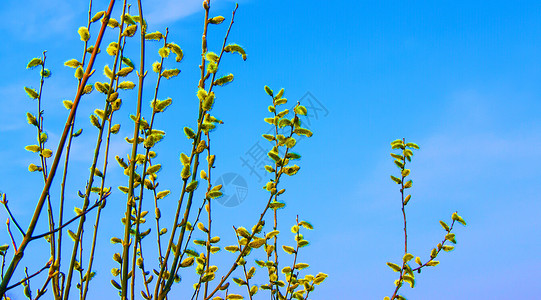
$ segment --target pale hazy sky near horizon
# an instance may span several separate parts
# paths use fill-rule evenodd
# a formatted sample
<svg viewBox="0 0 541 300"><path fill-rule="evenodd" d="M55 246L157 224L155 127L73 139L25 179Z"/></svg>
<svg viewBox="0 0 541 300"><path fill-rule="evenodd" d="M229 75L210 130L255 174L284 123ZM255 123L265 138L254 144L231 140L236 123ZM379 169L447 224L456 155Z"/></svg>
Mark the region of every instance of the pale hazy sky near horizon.
<svg viewBox="0 0 541 300"><path fill-rule="evenodd" d="M402 138L420 144L410 165L413 182L412 199L407 208L411 252L426 261L432 247L444 237L438 220L448 220L455 210L468 221L468 227L456 227L457 249L437 257L441 265L418 274L416 288L402 287L402 294L409 299L535 299L539 296L537 274L541 264L541 183L539 179L541 142L541 1L267 1L241 0L229 41L244 45L249 57L245 63L236 55L227 56L219 72L235 74L235 82L216 91L218 98L213 112L226 122L213 133L217 159L216 175L235 173L244 179L249 193L238 207L215 206L220 232L232 239L231 225L251 227L267 198L259 178L266 173L251 170L245 162L256 145L267 143L259 136L270 128L262 121L268 114L269 98L262 89L265 84L276 90L284 87L291 104L300 99L311 109L310 124L314 137L300 141L295 150L303 155L300 173L284 180L287 208L280 211L283 241L291 243L289 229L296 215L313 223L315 230L305 235L312 243L300 255L302 261L312 265L307 271L329 273L327 280L312 293L310 299L380 299L393 293L396 276L384 263L401 261L403 248L399 191L388 175L399 173L389 156L391 140ZM86 24L88 5L85 1L5 1L0 10L0 65L4 68L0 75L0 171L0 191L8 195L10 206L23 224L27 224L42 186L39 174L29 174L26 167L37 159L23 147L35 142L35 130L26 123L25 113L37 111L34 103L24 93L23 86L39 87L38 71L25 69L27 62L47 49L47 63L54 75L44 83L45 125L50 138L49 147L55 150L67 114L61 103L75 94L73 70L61 65L68 59L80 57L82 46L76 29ZM174 104L157 120L159 128L167 131L167 138L157 146L158 158L166 167L161 171L162 185L173 192L167 199L173 206L178 196L179 167L178 154L189 146L181 127L194 125L203 13L200 1L143 1L150 31L170 29L170 39L183 47L185 56L179 77L164 82L158 98L173 97ZM107 207L100 233L104 240L103 253L98 259L98 276L94 281L93 299L115 294L109 270L115 264L110 255L119 250L107 242L121 231L119 218L125 196L115 188ZM95 95L83 102L76 127L85 129L74 148L74 166L70 179L74 189L69 197L69 206L79 205L75 190L84 188L96 133L86 115L102 105L102 99ZM125 156L130 146L122 139L133 131L128 122L113 142L111 154ZM227 24L212 27L209 34L210 49L218 52ZM212 14L225 16L228 23L235 1L213 1ZM136 91L126 93L120 119L133 115ZM114 160L111 164L110 185L123 185L126 180ZM110 59L103 50L90 83L103 79L101 69ZM25 256L22 266L37 266L48 259ZM193 289L188 278L175 288L174 296ZM147 61L157 60L157 43L149 43ZM230 254L222 250L223 266L222 271L229 269ZM105 10L108 1L94 1L94 11ZM153 79L147 79L145 99L150 101ZM4 228L0 232L0 245L10 241ZM111 42L116 34L106 33L104 44ZM23 299L22 290L17 290L11 299ZM129 52L136 58L138 40ZM119 16L121 4L117 3L113 14ZM53 193L58 192L59 180L55 180ZM1 208L0 221L8 217ZM97 35L94 26L91 41Z"/></svg>

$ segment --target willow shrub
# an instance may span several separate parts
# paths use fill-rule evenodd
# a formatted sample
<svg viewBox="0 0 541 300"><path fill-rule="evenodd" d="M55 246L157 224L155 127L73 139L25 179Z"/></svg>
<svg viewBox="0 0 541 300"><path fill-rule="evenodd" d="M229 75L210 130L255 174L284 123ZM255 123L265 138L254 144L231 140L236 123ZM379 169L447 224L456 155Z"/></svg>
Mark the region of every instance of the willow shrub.
<svg viewBox="0 0 541 300"><path fill-rule="evenodd" d="M268 155L274 164L264 166L271 178L264 187L268 195L256 222L249 227L234 227L237 243L233 245L221 245L219 236L212 235L212 207L215 199L222 196L222 185L212 185L213 167L218 162L211 150L211 139L214 129L224 123L213 115L213 106L219 89L233 81L235 75L219 70L223 59L247 60L247 55L242 47L228 41L238 5L234 9L229 23L224 16L211 16L209 0L203 1L204 17L200 73L194 104L198 104L198 116L183 131L192 146L190 152L181 153L180 188L177 205L160 201L172 192L159 186L158 173L162 166L156 157L155 144L164 141L165 132L156 126L167 117L167 108L175 101L160 94L160 85L163 80L175 80L184 55L181 47L168 39L168 30L148 32L140 0L133 4L137 13L130 13L130 3L122 2L122 15L115 18L111 14L115 1L111 0L106 11L93 12L90 0L87 24L76 30L82 42L81 59L67 59L65 66L73 69L76 92L74 99L62 101L69 114L55 152L49 148L41 105L45 96L41 91L51 72L46 66L46 53L30 60L26 68L39 70L39 90L24 87L25 92L37 105L35 112L27 112L27 122L36 130L37 143L24 148L35 154L36 161L28 166L28 171L42 174L44 185L30 222L24 229L9 209L7 196L3 193L1 201L9 215L8 230L11 241L0 248L3 261L0 297L9 299L8 294L23 293L28 299L37 299L45 295L49 299L87 298L89 286L98 287L107 279L122 299L164 299L187 271L197 274L193 294L185 295L194 299L252 299L266 293L272 299L306 299L327 277L326 273L308 274L303 270L310 266L300 261L299 254L308 243L301 232L314 229L311 224L297 218L291 228L295 240L282 243L277 220L278 210L284 207L282 179L296 174L301 168L294 162L302 156L292 151L299 136L311 137L312 131L303 128L299 117L309 112L298 102L292 111L283 108L287 102L283 88L276 93L266 85L264 89L269 98L269 117L263 120L274 128L273 133L262 136L271 143ZM124 194L125 210L117 216L123 224L124 236L114 237L99 236L108 239L117 252L111 257L117 264L109 276L95 274L93 265L96 254L101 214L111 196L118 198ZM81 138L96 140L88 179L80 184L85 188L77 192L83 203L74 209L76 217L69 217L72 208L65 206L66 193L75 193L66 184L68 169L75 162L69 157L72 146ZM414 271L420 272L423 267L437 265L434 259L441 249L449 252L453 246L443 245L447 241L456 241L451 230L455 221L465 222L455 213L450 227L441 222L447 233L444 241L437 246L424 264L416 257L419 268L413 269L407 263L414 257L407 252L407 234L405 242L404 262L400 265L388 263L391 268L400 273L392 299L403 297L396 294L404 281L414 286ZM123 139L132 146L130 153L110 153L110 146L121 126L112 119L122 110L123 99L137 102L136 111L131 115L132 123L122 125L133 129L133 134ZM401 178L391 177L401 186L404 229L406 233L405 207L411 196L404 197L404 191L411 186L411 181L403 183L410 171L404 168L416 145L398 140L392 143L393 149L402 149L402 154L392 154L401 170ZM50 259L37 269L16 273L29 243L41 243L50 253ZM87 118L77 114L81 99L91 93L99 93L103 102L88 118L96 131L83 133L74 126ZM127 183L112 190L106 181L109 162L120 164ZM207 31L229 24L221 45L213 53L207 46ZM210 259L222 249L234 253L229 265L219 271ZM153 98L148 108L142 99L144 80L154 80ZM47 219L49 228L46 232L37 232L36 227L40 216ZM137 66L135 57L128 57L125 52L132 44L140 49ZM146 43L161 43L158 53L146 53ZM117 37L108 43L102 40L106 30L117 33ZM55 176L61 188L59 194L51 194L50 190ZM101 67L94 65L97 55L106 56L108 63ZM268 275L263 283L255 281L254 275L258 270ZM162 209L175 212L173 219L162 219ZM158 257L147 257L145 249L156 250ZM265 260L255 260L249 255L258 251Z"/></svg>

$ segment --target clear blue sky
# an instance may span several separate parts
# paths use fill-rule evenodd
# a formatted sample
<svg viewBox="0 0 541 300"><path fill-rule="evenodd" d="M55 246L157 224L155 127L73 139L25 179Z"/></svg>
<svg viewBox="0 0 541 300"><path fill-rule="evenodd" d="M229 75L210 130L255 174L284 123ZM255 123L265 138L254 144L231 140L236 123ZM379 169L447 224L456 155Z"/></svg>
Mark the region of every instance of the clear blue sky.
<svg viewBox="0 0 541 300"><path fill-rule="evenodd" d="M265 84L276 90L284 86L288 99L296 101L309 91L321 110L312 119L313 138L299 142L296 150L303 155L300 174L285 180L287 209L280 211L284 238L297 215L313 223L316 230L305 235L312 243L301 255L301 260L311 264L310 273L325 272L330 276L311 299L380 299L392 293L396 276L384 263L402 259L401 213L398 187L388 177L398 172L390 157L390 141L403 137L420 145L411 165L414 184L408 209L411 253L426 260L431 248L444 236L438 220L447 220L456 209L468 222L467 228L457 227L457 247L453 252L441 254L439 266L419 274L416 288L403 287L403 294L410 299L533 299L539 296L538 270L541 266L541 199L540 195L541 105L541 3L537 1L247 1L241 1L230 40L245 46L249 59L244 63L236 56L229 56L220 71L235 73L235 83L219 90L215 114L226 122L214 134L214 149L219 148L216 175L234 171L247 181L249 193L242 205L232 207L215 206L223 236L232 236L231 225L252 226L266 198L261 182L241 161L254 144L266 142L259 136L269 129L262 119L267 116L268 97L262 89ZM27 224L42 183L38 174L28 174L26 167L37 158L22 147L35 142L35 130L26 124L25 113L37 109L24 93L22 86L38 87L37 72L25 70L27 61L47 50L47 62L54 75L45 83L45 125L54 150L67 114L60 101L75 95L73 71L61 65L66 59L79 58L82 47L76 29L86 24L87 4L82 1L6 1L1 8L0 81L0 190L8 194L13 211ZM157 124L169 133L165 141L156 148L166 168L161 172L162 185L174 191L168 200L173 204L178 196L178 154L189 147L180 128L194 125L202 13L200 1L146 1L149 31L170 29L170 37L184 49L185 56L179 77L164 83L160 98L171 97L176 101ZM87 115L103 102L95 95L83 101L77 127L85 129L84 136L74 149L80 169L75 168L70 179L75 189L83 189L89 164L85 158L94 143L96 131L90 127ZM105 214L101 236L107 240L121 231L117 209L123 207L124 195L116 190ZM100 289L95 296L115 293L109 281L113 249L104 243L104 256L99 258ZM133 131L125 125L113 145L113 155L126 155L129 146L122 139ZM213 12L229 19L234 2L213 0ZM210 50L218 51L226 24L210 31ZM121 119L133 112L135 92L126 94ZM112 164L111 185L127 181L116 165ZM100 68L109 61L102 55L92 82L103 79ZM155 45L149 47L149 62L156 60ZM95 10L104 10L106 2L95 0ZM79 205L73 191L69 205ZM2 243L9 241L4 229L0 234ZM25 258L23 265L32 264L32 258ZM106 35L106 42L112 41L113 33ZM8 215L1 209L0 221ZM120 3L113 12L119 16Z"/></svg>

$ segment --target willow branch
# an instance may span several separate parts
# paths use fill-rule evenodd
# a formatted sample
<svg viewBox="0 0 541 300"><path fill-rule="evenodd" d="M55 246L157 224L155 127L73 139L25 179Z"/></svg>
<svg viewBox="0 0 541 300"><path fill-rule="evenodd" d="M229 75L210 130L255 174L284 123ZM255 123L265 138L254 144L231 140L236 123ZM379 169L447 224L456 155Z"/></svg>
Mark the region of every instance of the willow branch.
<svg viewBox="0 0 541 300"><path fill-rule="evenodd" d="M45 201L46 196L49 194L49 190L52 184L66 140L84 89L86 83L93 72L92 68L108 22L104 22L99 33L96 41L94 50L91 57L80 86L74 99L73 105L65 125L63 133L60 139L53 163L48 177L39 200L37 204L32 218L25 236L20 246L8 268L5 276L0 284L0 298L4 296L7 287L20 261L24 255L24 251L29 242L34 231ZM115 2L115 0L111 0L106 14L108 19Z"/></svg>

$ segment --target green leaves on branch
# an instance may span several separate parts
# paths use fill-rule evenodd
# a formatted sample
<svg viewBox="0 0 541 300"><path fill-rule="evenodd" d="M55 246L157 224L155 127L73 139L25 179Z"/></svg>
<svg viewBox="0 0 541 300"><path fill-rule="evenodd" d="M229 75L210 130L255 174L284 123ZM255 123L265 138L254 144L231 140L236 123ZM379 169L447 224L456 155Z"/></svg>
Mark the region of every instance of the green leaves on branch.
<svg viewBox="0 0 541 300"><path fill-rule="evenodd" d="M63 64L66 66L72 68L79 68L77 67L82 66L82 63L75 59L72 59L67 61Z"/></svg>
<svg viewBox="0 0 541 300"><path fill-rule="evenodd" d="M165 111L167 107L172 104L172 99L170 98L168 98L164 100L155 100L150 103L150 107L157 113Z"/></svg>
<svg viewBox="0 0 541 300"><path fill-rule="evenodd" d="M145 39L148 40L160 41L163 37L164 37L162 33L158 31L154 32L145 34Z"/></svg>
<svg viewBox="0 0 541 300"><path fill-rule="evenodd" d="M130 25L125 28L122 34L122 36L125 36L130 37L134 36L137 30L137 25L133 24L135 25Z"/></svg>
<svg viewBox="0 0 541 300"><path fill-rule="evenodd" d="M118 86L118 88L123 89L132 89L136 86L135 85L133 82L129 81L125 81L121 82Z"/></svg>
<svg viewBox="0 0 541 300"><path fill-rule="evenodd" d="M464 219L455 212L455 213L452 214L452 220L455 221L459 222L460 223L464 226L466 226L466 223Z"/></svg>
<svg viewBox="0 0 541 300"><path fill-rule="evenodd" d="M402 268L398 265L390 262L385 263L394 271L396 272L400 272Z"/></svg>
<svg viewBox="0 0 541 300"><path fill-rule="evenodd" d="M27 88L29 87L24 87L24 89L27 95L32 99L36 99L40 96L39 95L35 89Z"/></svg>
<svg viewBox="0 0 541 300"><path fill-rule="evenodd" d="M135 67L135 66L131 60L127 57L123 56L122 58L122 62L129 67L131 67L133 70Z"/></svg>
<svg viewBox="0 0 541 300"><path fill-rule="evenodd" d="M33 58L27 65L26 69L31 69L37 66L43 65L43 60L40 58Z"/></svg>
<svg viewBox="0 0 541 300"><path fill-rule="evenodd" d="M413 183L411 179L406 181L406 177L410 175L411 170L406 168L407 162L411 162L411 158L413 155L413 150L418 150L419 146L414 143L406 143L404 139L398 139L391 142L391 148L398 151L400 153L389 153L394 160L394 164L400 169L400 176L390 176L393 182L401 185L400 191L403 198L402 206L402 210L404 214L404 227L406 220L404 206L407 205L411 198L411 195L405 195L404 190L412 187ZM392 270L400 273L400 278L395 281L396 289L392 299L406 299L396 293L401 286L403 282L407 282L413 288L415 284L414 272L408 264L414 257L411 253L405 253L403 257L403 263L402 267L396 264L388 262L387 264ZM436 248L433 248L430 253L430 259L424 265L419 257L415 257L416 262L419 266L416 270L420 273L422 268L426 266L435 266L440 263L434 260L442 249L447 252L454 250L454 246L444 244L447 240L456 244L455 234L450 231L454 228L443 221L438 221L446 233L443 243L439 243ZM465 221L455 212L452 216L453 223L456 221L465 225ZM405 242L407 246L407 236ZM390 299L388 296L384 299ZM405 226L404 231L407 231Z"/></svg>
<svg viewBox="0 0 541 300"><path fill-rule="evenodd" d="M223 86L233 81L234 79L234 78L233 74L228 74L214 81L214 85Z"/></svg>
<svg viewBox="0 0 541 300"><path fill-rule="evenodd" d="M90 22L93 23L97 21L103 17L105 13L105 11L100 11L98 12L91 18Z"/></svg>
<svg viewBox="0 0 541 300"><path fill-rule="evenodd" d="M270 96L273 97L273 91L270 87L266 86L264 88L266 93Z"/></svg>
<svg viewBox="0 0 541 300"><path fill-rule="evenodd" d="M34 116L29 112L28 111L26 115L27 117L27 122L32 125L37 126L38 126L38 122L36 117Z"/></svg>
<svg viewBox="0 0 541 300"><path fill-rule="evenodd" d="M410 261L410 260L414 258L414 256L412 254L408 253L407 253L403 256L403 260L405 264L406 263Z"/></svg>
<svg viewBox="0 0 541 300"><path fill-rule="evenodd" d="M226 19L222 16L217 16L212 18L211 18L207 21L211 24L220 24Z"/></svg>
<svg viewBox="0 0 541 300"><path fill-rule="evenodd" d="M228 44L224 49L225 52L234 53L239 53L244 61L246 61L247 57L247 55L245 51L240 45L234 44Z"/></svg>
<svg viewBox="0 0 541 300"><path fill-rule="evenodd" d="M169 79L176 76L180 73L180 70L178 69L167 69L169 70L164 70L161 74L161 76L166 77L164 78Z"/></svg>
<svg viewBox="0 0 541 300"><path fill-rule="evenodd" d="M176 62L181 62L183 58L183 52L181 48L177 44L170 42L171 43L167 43L166 46L167 47L176 55L176 59L175 57Z"/></svg>

